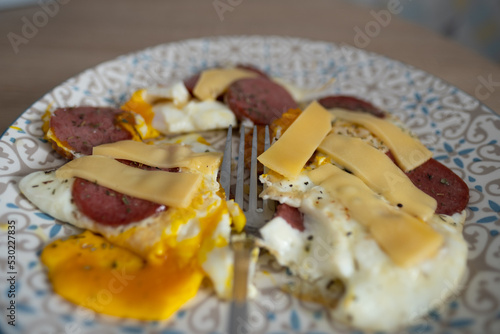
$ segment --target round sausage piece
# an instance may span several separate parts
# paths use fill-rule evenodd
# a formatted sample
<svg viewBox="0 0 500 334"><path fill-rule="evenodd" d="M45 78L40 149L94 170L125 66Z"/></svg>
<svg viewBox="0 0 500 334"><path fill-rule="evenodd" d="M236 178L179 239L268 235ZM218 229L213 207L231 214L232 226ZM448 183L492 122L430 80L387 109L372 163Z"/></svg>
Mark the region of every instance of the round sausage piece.
<svg viewBox="0 0 500 334"><path fill-rule="evenodd" d="M451 215L462 212L467 206L469 199L469 189L466 183L457 175L453 171L436 160L431 158L428 161L406 174L410 179L414 185L437 201L437 205L436 214L440 214Z"/></svg>
<svg viewBox="0 0 500 334"><path fill-rule="evenodd" d="M238 64L236 67L240 69L242 69L250 71L255 73L262 77L267 78L268 78L268 75L256 67L250 64Z"/></svg>
<svg viewBox="0 0 500 334"><path fill-rule="evenodd" d="M125 225L142 220L156 213L166 210L166 206L146 200L133 197L80 178L76 178L73 185L72 192L73 199L77 207L84 215L101 224L109 226L118 226ZM130 166L147 170L159 170L159 169L138 163L125 160L117 160ZM161 169L172 172L178 172L179 168Z"/></svg>
<svg viewBox="0 0 500 334"><path fill-rule="evenodd" d="M367 112L377 117L381 118L385 118L385 113L381 110L370 103L352 96L340 95L332 95L319 99L317 102L327 109L336 108L341 108L353 111L358 111Z"/></svg>
<svg viewBox="0 0 500 334"><path fill-rule="evenodd" d="M236 81L231 84L228 89L225 96L225 102L240 121L248 119L257 125L262 125L269 124L274 120L280 118L282 114L290 109L299 107L292 96L280 85L272 81L262 77L247 78Z"/></svg>
<svg viewBox="0 0 500 334"><path fill-rule="evenodd" d="M186 88L192 96L194 96L193 92L196 85L200 77L201 73L202 72L199 72L195 74L188 78L183 81ZM239 64L235 67L242 69L250 71L255 73L262 77L268 78L267 74L266 74L262 71L254 66L249 64Z"/></svg>
<svg viewBox="0 0 500 334"><path fill-rule="evenodd" d="M186 88L192 97L193 96L194 96L193 92L196 85L200 77L201 73L199 72L186 79L183 81Z"/></svg>
<svg viewBox="0 0 500 334"><path fill-rule="evenodd" d="M60 108L55 111L50 119L50 127L57 140L69 149L77 153L88 155L92 154L92 147L99 145L124 140L131 139L132 135L118 124L117 120L117 116L126 112L122 110L108 107L85 107ZM58 152L64 151L56 142L52 142L54 147ZM73 158L66 153L61 153L68 158Z"/></svg>
<svg viewBox="0 0 500 334"><path fill-rule="evenodd" d="M276 210L275 217L280 217L284 219L291 227L298 230L302 232L305 230L303 214L299 210L298 208L292 207L286 204L278 204Z"/></svg>
<svg viewBox="0 0 500 334"><path fill-rule="evenodd" d="M74 203L84 215L98 223L109 226L119 226L128 224L139 221L161 211L165 210L165 206L141 199L129 196L80 178L76 178L72 190Z"/></svg>

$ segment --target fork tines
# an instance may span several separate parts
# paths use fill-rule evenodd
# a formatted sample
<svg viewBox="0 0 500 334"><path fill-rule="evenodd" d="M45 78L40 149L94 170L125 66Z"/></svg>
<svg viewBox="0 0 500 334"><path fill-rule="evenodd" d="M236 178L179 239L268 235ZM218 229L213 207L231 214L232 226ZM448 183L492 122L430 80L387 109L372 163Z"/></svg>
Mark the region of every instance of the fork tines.
<svg viewBox="0 0 500 334"><path fill-rule="evenodd" d="M257 159L258 149L258 134L257 127L253 126L250 169L248 203L246 209L244 203L245 196L244 192L245 184L245 128L240 126L240 135L238 147L238 156L236 172L236 185L234 195L235 201L240 207L244 211L247 221L246 229L247 233L257 235L259 228L263 226L267 220L271 218L274 212L274 202L266 200L262 200L262 207L258 207L259 198L258 187L258 175L257 171L258 163ZM230 199L231 187L231 173L232 151L232 127L228 128L224 152L224 156L221 168L220 182L226 194L226 199ZM265 151L270 145L269 126L265 127Z"/></svg>

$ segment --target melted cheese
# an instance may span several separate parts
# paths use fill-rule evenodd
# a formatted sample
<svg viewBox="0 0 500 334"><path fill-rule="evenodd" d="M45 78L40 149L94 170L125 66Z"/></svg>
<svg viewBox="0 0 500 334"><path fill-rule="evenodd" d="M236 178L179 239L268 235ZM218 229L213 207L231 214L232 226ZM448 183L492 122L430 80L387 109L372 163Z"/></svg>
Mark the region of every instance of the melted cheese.
<svg viewBox="0 0 500 334"><path fill-rule="evenodd" d="M414 138L392 123L367 113L352 112L341 109L335 108L328 110L334 115L339 118L361 125L366 128L384 142L389 148L393 154L399 166L406 172L410 171L419 166L431 158L432 154L418 139Z"/></svg>
<svg viewBox="0 0 500 334"><path fill-rule="evenodd" d="M163 168L184 167L197 170L201 172L207 172L216 169L220 164L222 154L218 152L194 153L188 146L179 144L166 144L150 145L140 142L129 140L100 145L93 148L93 154L107 156L117 159L123 159L142 163L149 166Z"/></svg>
<svg viewBox="0 0 500 334"><path fill-rule="evenodd" d="M159 266L145 262L132 252L124 248L111 244L102 237L86 231L79 235L73 236L65 240L58 240L48 245L41 254L41 260L47 267L49 271L49 278L56 292L73 303L92 309L98 312L120 317L130 317L143 320L156 320L165 319L169 317L196 294L205 275L195 259L179 266L176 257L169 258L166 263Z"/></svg>
<svg viewBox="0 0 500 334"><path fill-rule="evenodd" d="M200 184L202 178L200 174L186 173L173 173L162 171L148 171L128 166L117 161L115 159L103 156L92 155L73 160L64 165L56 171L57 178L68 179L74 177L79 177L130 196L148 200L157 203L175 207L187 207L190 203Z"/></svg>
<svg viewBox="0 0 500 334"><path fill-rule="evenodd" d="M292 124L282 136L267 150L257 158L263 165L288 178L292 179L296 178L308 160L331 129L331 123L332 117L323 107L316 102L312 102Z"/></svg>
<svg viewBox="0 0 500 334"><path fill-rule="evenodd" d="M318 168L328 170L316 173L326 178L320 184L331 196L339 200L347 209L350 216L368 229L370 233L380 246L397 265L405 267L410 267L436 254L443 241L442 236L426 223L391 206L383 200L357 177L341 170L333 165L327 164ZM317 181L322 178L317 177Z"/></svg>
<svg viewBox="0 0 500 334"><path fill-rule="evenodd" d="M245 78L250 78L258 76L256 73L247 70L235 68L228 68L226 69L211 69L203 71L200 76L193 91L194 96L201 100L214 100L229 87L231 83L237 80Z"/></svg>
<svg viewBox="0 0 500 334"><path fill-rule="evenodd" d="M332 133L327 136L318 148L319 151L328 155L337 163L351 172L362 180L374 191L385 197L391 204L401 206L402 210L423 220L427 220L433 215L437 205L436 200L426 194L415 186L411 181L392 161L387 155L373 147L369 144L358 138L334 134Z"/></svg>

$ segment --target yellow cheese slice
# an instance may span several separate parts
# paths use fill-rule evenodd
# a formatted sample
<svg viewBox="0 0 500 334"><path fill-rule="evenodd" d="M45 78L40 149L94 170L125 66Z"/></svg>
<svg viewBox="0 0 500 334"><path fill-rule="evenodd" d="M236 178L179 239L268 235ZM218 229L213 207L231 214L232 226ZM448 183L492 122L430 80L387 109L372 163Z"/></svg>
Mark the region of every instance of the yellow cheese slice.
<svg viewBox="0 0 500 334"><path fill-rule="evenodd" d="M348 210L350 216L366 227L379 245L396 264L403 267L410 267L436 254L443 242L443 237L428 224L404 212L393 207L383 200L357 177L342 170L330 164L329 170L330 176L320 184L331 196L339 200Z"/></svg>
<svg viewBox="0 0 500 334"><path fill-rule="evenodd" d="M333 165L330 163L325 163L327 164L323 164L316 168L312 170L307 171L306 174L313 183L317 185L321 184L324 181L335 174L338 168Z"/></svg>
<svg viewBox="0 0 500 334"><path fill-rule="evenodd" d="M224 69L211 69L203 71L200 76L193 90L194 96L201 100L214 100L229 87L231 83L237 80L245 78L250 78L258 76L256 73L247 70L235 68L228 68Z"/></svg>
<svg viewBox="0 0 500 334"><path fill-rule="evenodd" d="M188 146L179 144L167 144L149 145L144 143L131 140L125 140L112 143L100 145L93 148L93 154L96 155L110 156L116 159L123 159L142 163L149 166L163 168L184 167L206 173L219 167L222 157L222 153L216 152L194 153Z"/></svg>
<svg viewBox="0 0 500 334"><path fill-rule="evenodd" d="M174 173L162 171L148 171L126 165L119 162L112 158L98 155L93 155L76 159L71 161L59 168L56 172L57 178L68 179L74 177L79 177L127 195L143 199L173 207L186 207L190 204L192 199L200 185L202 177L197 173Z"/></svg>
<svg viewBox="0 0 500 334"><path fill-rule="evenodd" d="M312 102L300 115L277 141L267 150L258 157L258 160L265 166L290 179L296 178L308 160L331 129L332 115L317 102Z"/></svg>
<svg viewBox="0 0 500 334"><path fill-rule="evenodd" d="M416 187L401 169L397 167L387 155L358 138L331 133L326 137L318 148L319 151L328 155L337 163L351 172L358 177L375 192L380 194L392 204L397 205L404 211L425 221L429 219L434 213L437 206L437 201Z"/></svg>
<svg viewBox="0 0 500 334"><path fill-rule="evenodd" d="M334 108L329 110L332 114L341 119L357 124L361 125L366 128L384 142L389 148L393 154L399 166L406 172L414 169L428 160L432 157L432 153L417 139L404 132L401 128L390 122L367 113L352 112L342 109Z"/></svg>

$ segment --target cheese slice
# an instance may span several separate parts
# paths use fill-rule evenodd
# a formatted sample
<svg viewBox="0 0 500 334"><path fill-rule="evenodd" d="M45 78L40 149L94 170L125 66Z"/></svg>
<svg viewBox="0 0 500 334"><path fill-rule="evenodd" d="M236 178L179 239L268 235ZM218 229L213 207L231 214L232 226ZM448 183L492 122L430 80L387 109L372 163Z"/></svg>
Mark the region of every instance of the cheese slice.
<svg viewBox="0 0 500 334"><path fill-rule="evenodd" d="M63 179L68 179L74 177L79 177L127 195L143 199L173 207L188 207L192 199L200 185L202 179L201 174L195 173L174 173L162 171L148 171L126 165L119 162L112 158L98 155L93 155L76 159L71 161L59 168L56 172L57 177Z"/></svg>
<svg viewBox="0 0 500 334"><path fill-rule="evenodd" d="M274 144L257 158L265 166L290 179L296 178L306 163L319 145L331 129L332 116L321 105L316 102L312 102L300 115Z"/></svg>
<svg viewBox="0 0 500 334"><path fill-rule="evenodd" d="M348 170L358 177L375 192L380 194L392 204L398 206L404 211L425 221L432 217L437 206L437 201L416 187L401 169L397 167L387 155L358 138L331 133L326 137L318 148L319 151L326 154L332 158L335 162Z"/></svg>
<svg viewBox="0 0 500 334"><path fill-rule="evenodd" d="M323 164L316 168L308 171L307 170L306 174L313 183L317 185L321 184L324 181L335 174L336 173L338 168L333 165L330 163L325 163L327 164Z"/></svg>
<svg viewBox="0 0 500 334"><path fill-rule="evenodd" d="M350 216L366 227L379 245L396 264L403 267L410 267L436 254L443 242L443 237L428 224L404 212L393 207L383 200L357 177L342 170L330 164L328 168L330 176L319 185L330 195L341 202L348 210Z"/></svg>
<svg viewBox="0 0 500 334"><path fill-rule="evenodd" d="M334 115L339 118L362 126L366 128L384 142L389 148L393 154L399 166L406 172L410 171L421 165L432 157L432 153L417 139L404 132L401 128L390 122L367 113L353 112L338 108L328 109Z"/></svg>
<svg viewBox="0 0 500 334"><path fill-rule="evenodd" d="M165 144L149 145L144 143L131 140L125 140L112 143L100 145L93 148L93 154L107 156L117 159L123 159L138 162L149 166L163 168L184 167L197 170L201 172L209 172L219 167L222 157L222 153L216 152L194 153L188 146L179 144Z"/></svg>
<svg viewBox="0 0 500 334"><path fill-rule="evenodd" d="M258 76L255 72L236 68L223 68L219 69L211 69L203 71L200 76L193 90L194 96L201 100L214 100L229 87L231 83L237 80L245 78L250 78Z"/></svg>

